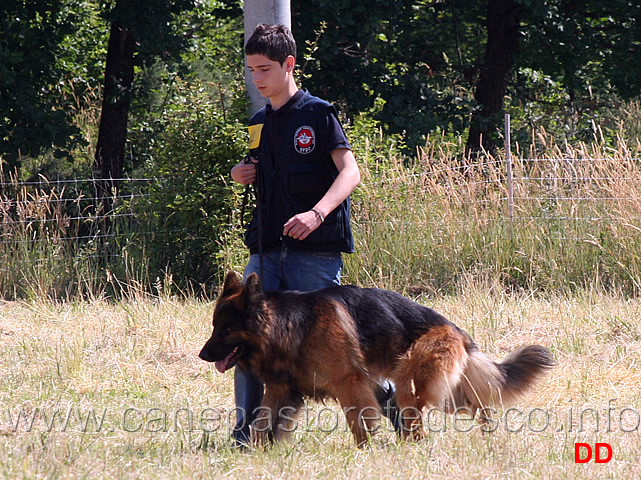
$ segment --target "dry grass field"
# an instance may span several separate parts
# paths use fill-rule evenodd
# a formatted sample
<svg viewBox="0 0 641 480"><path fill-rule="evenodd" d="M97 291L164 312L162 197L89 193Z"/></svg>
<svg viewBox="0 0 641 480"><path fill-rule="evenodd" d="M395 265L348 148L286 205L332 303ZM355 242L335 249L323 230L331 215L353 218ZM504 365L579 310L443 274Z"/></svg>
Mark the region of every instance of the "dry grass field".
<svg viewBox="0 0 641 480"><path fill-rule="evenodd" d="M458 295L422 297L416 300L439 310L473 335L484 351L498 360L520 344L539 343L552 349L558 365L536 390L513 408L497 411L492 433L484 433L469 419L425 412L429 438L415 444L399 442L384 424L369 448L357 451L335 404L310 404L291 442L266 450L244 452L230 448L229 428L233 414L233 375L221 374L196 356L209 334L212 303L192 299L154 298L135 293L119 303L98 300L75 303L35 302L0 302L0 478L92 478L135 479L182 478L527 478L628 479L641 477L640 431L641 399L641 302L588 290L571 296L507 294L500 287L470 283ZM575 443L609 443L613 457L606 463L575 464ZM608 449L602 446L600 456L605 457Z"/></svg>
<svg viewBox="0 0 641 480"><path fill-rule="evenodd" d="M209 335L213 303L187 295L174 298L172 284L160 285L156 297L144 292L146 272L133 266L127 279L107 272L125 294L106 299L105 280L47 231L34 231L34 225L49 225L47 212L3 221L3 237L20 240L0 244L0 293L13 301L0 301L0 478L51 479L84 478L131 479L264 478L375 478L566 479L641 478L641 388L641 212L639 146L563 152L548 148L553 155L544 161L515 160L514 217L509 219L504 161L462 166L445 142L434 141L412 162L362 157L363 181L353 200L356 253L347 257L345 282L394 289L440 311L471 334L486 353L498 361L519 345L537 343L550 348L558 364L536 389L513 407L497 411L488 434L465 416L445 417L437 410L424 412L430 435L420 443L401 443L385 423L366 449L356 450L337 404L308 404L291 442L267 450L241 451L232 448L229 435L234 419L233 373L222 374L196 356ZM247 256L233 231L218 260L239 270ZM576 444L587 444L598 453L606 462L575 463ZM48 204L26 196L26 206ZM587 448L582 447L579 459L587 458Z"/></svg>

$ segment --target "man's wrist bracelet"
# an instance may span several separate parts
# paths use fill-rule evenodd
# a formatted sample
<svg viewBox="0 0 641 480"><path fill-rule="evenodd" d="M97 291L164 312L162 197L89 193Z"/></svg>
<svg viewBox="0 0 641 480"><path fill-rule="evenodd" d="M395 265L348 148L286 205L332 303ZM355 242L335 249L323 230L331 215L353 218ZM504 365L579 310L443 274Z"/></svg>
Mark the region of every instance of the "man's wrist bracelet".
<svg viewBox="0 0 641 480"><path fill-rule="evenodd" d="M325 218L320 212L313 208L310 210L315 213L316 216L320 219L321 223L323 223L325 219Z"/></svg>

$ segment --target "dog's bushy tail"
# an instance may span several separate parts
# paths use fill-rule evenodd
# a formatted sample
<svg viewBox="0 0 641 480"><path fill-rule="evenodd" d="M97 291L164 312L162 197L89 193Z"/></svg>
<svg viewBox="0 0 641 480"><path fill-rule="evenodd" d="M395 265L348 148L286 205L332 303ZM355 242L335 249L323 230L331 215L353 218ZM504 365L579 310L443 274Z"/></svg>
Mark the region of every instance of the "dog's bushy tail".
<svg viewBox="0 0 641 480"><path fill-rule="evenodd" d="M468 360L459 383L453 389L451 398L446 401L446 407L448 411L452 412L458 408L469 408L475 411L490 406L503 407L514 403L517 398L527 392L555 363L550 352L547 348L536 345L522 347L509 354L502 363L495 363L478 349L476 345L468 345Z"/></svg>

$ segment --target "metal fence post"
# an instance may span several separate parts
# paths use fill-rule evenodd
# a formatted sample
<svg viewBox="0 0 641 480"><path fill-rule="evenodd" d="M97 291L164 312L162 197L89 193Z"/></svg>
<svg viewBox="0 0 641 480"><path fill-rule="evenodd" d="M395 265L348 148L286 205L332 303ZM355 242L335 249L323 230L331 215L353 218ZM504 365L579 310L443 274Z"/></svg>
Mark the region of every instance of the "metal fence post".
<svg viewBox="0 0 641 480"><path fill-rule="evenodd" d="M512 164L511 151L510 128L510 115L505 113L505 139L506 161L507 171L508 209L509 223L510 241L513 241L513 207L514 203L513 194L513 179Z"/></svg>

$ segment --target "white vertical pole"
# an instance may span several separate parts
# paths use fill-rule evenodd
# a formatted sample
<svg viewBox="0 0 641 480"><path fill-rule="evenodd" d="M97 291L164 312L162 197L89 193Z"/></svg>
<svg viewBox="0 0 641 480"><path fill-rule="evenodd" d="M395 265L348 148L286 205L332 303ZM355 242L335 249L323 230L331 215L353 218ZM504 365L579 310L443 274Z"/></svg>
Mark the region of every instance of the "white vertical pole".
<svg viewBox="0 0 641 480"><path fill-rule="evenodd" d="M513 207L514 203L513 194L513 178L512 165L511 150L510 127L510 115L505 113L505 140L507 175L508 199L509 231L510 229L510 240L513 241Z"/></svg>
<svg viewBox="0 0 641 480"><path fill-rule="evenodd" d="M282 24L291 29L291 17L290 0L244 0L244 38L245 44L259 23L270 24ZM250 116L265 105L266 100L256 88L252 80L251 75L247 67L245 65L245 81L249 97L251 101L250 112Z"/></svg>

